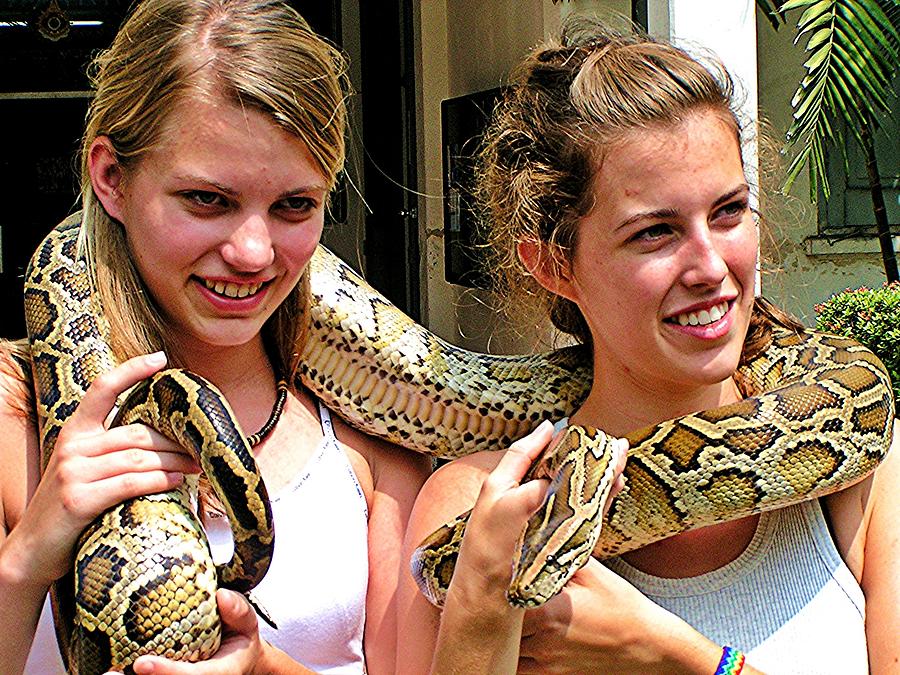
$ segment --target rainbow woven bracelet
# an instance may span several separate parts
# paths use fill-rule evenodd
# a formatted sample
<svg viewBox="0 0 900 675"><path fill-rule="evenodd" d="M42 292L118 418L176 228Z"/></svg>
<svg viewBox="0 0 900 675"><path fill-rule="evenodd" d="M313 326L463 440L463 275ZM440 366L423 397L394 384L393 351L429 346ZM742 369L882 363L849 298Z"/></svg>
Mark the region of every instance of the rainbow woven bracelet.
<svg viewBox="0 0 900 675"><path fill-rule="evenodd" d="M714 675L739 675L743 668L745 661L745 656L741 651L729 646L724 646L720 661Z"/></svg>

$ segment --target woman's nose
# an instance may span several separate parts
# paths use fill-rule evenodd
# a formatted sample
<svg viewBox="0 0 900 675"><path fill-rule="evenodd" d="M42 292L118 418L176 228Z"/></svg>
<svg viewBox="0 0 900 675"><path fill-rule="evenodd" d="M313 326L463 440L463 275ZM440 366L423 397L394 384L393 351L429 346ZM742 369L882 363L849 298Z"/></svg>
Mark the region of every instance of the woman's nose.
<svg viewBox="0 0 900 675"><path fill-rule="evenodd" d="M728 266L718 244L709 228L704 226L690 235L688 244L683 251L687 266L684 276L684 283L689 286L716 286L722 283L728 274Z"/></svg>
<svg viewBox="0 0 900 675"><path fill-rule="evenodd" d="M240 271L255 271L262 270L274 261L274 251L268 225L266 218L258 215L252 215L245 218L227 239L222 248L223 259L231 266Z"/></svg>

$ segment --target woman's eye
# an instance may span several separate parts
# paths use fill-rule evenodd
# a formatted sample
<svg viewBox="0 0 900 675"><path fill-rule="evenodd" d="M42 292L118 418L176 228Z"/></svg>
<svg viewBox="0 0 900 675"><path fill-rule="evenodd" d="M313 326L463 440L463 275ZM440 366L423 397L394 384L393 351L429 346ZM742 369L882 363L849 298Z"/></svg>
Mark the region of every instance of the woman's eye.
<svg viewBox="0 0 900 675"><path fill-rule="evenodd" d="M633 235L632 240L637 241L656 241L671 233L671 226L664 224L655 224L641 230Z"/></svg>
<svg viewBox="0 0 900 675"><path fill-rule="evenodd" d="M309 197L304 197L299 196L295 197L290 197L285 199L280 202L280 208L293 214L305 214L315 209L318 205L316 201Z"/></svg>
<svg viewBox="0 0 900 675"><path fill-rule="evenodd" d="M184 197L190 201L202 207L219 206L225 206L225 200L217 193L209 191L194 190L183 193Z"/></svg>
<svg viewBox="0 0 900 675"><path fill-rule="evenodd" d="M749 207L747 200L739 200L737 201L731 202L723 206L719 209L718 214L727 218L742 217Z"/></svg>

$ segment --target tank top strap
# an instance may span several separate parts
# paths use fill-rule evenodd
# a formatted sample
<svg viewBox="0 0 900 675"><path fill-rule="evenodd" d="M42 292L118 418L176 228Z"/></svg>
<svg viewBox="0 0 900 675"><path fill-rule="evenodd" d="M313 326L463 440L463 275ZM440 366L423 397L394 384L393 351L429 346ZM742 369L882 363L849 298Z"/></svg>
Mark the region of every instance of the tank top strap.
<svg viewBox="0 0 900 675"><path fill-rule="evenodd" d="M325 405L318 397L316 400L318 409L320 422L324 438L329 443L335 443L337 442L330 410Z"/></svg>

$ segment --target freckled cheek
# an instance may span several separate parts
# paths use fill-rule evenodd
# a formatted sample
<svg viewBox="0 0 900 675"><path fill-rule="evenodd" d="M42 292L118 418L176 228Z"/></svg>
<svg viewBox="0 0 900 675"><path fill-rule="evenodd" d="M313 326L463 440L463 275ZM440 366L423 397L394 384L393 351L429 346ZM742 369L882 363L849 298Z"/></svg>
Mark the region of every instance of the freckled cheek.
<svg viewBox="0 0 900 675"><path fill-rule="evenodd" d="M754 287L759 243L756 225L751 221L735 231L736 236L729 242L728 257L727 256L728 265L734 275L737 276L746 289L752 291Z"/></svg>
<svg viewBox="0 0 900 675"><path fill-rule="evenodd" d="M756 248L745 245L737 248L734 253L729 259L728 265L731 272L746 293L752 295L755 288L756 267L757 261Z"/></svg>

